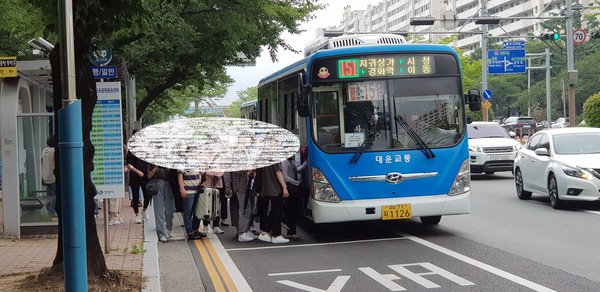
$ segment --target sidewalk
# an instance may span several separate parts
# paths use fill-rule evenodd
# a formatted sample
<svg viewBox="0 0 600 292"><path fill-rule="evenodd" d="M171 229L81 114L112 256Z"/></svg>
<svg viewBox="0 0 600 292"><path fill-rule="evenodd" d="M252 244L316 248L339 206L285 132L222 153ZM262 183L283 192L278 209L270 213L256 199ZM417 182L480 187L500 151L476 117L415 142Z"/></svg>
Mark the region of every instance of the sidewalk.
<svg viewBox="0 0 600 292"><path fill-rule="evenodd" d="M120 214L125 223L119 225L109 226L109 235L110 241L109 254L106 254L105 247L103 209L96 221L99 239L103 251L105 251L105 257L106 263L109 269L133 271L141 271L144 265L143 260L147 252L132 253L134 246L145 249L144 242L144 228L143 224L135 224L135 216L133 212L128 199L123 199L123 202ZM7 275L20 273L37 272L43 268L50 267L55 256L57 247L57 235L48 235L33 238L31 237L20 239L8 239L0 238L0 273L0 277ZM2 205L0 200L0 225L2 222ZM151 291L160 291L158 290L148 290ZM154 221L152 217L150 221ZM157 274L154 278L158 278Z"/></svg>
<svg viewBox="0 0 600 292"><path fill-rule="evenodd" d="M123 199L120 215L125 223L118 225L109 226L109 233L110 243L109 254L105 254L106 263L109 269L132 271L141 271L146 280L145 285L141 290L145 292L176 291L204 291L204 286L188 244L184 236L183 222L181 213L176 213L173 222L173 237L166 243L159 243L156 233L153 209L152 205L148 208L150 219L141 224L135 224L135 216L131 207L129 199ZM57 248L58 235L48 235L33 238L11 239L0 238L0 271L0 277L15 274L37 272L44 268L51 267ZM103 209L96 221L99 239L103 251L105 251ZM2 203L0 195L0 226L2 223ZM145 251L133 254L134 246ZM159 258L159 249L163 255Z"/></svg>

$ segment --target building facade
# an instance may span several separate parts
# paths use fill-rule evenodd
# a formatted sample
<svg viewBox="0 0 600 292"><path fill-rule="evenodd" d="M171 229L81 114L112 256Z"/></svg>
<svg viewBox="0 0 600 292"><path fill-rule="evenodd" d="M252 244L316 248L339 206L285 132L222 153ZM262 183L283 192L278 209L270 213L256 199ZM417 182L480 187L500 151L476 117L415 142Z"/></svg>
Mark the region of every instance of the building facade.
<svg viewBox="0 0 600 292"><path fill-rule="evenodd" d="M487 16L499 18L540 17L555 16L566 6L566 0L384 0L374 5L370 5L364 10L352 10L350 6L346 6L339 26L319 29L316 39L307 46L307 48L323 39L326 30L349 32L397 32L412 33L432 42L449 35L457 34L457 39L452 46L468 52L480 47L482 37L480 33L481 25L476 24L471 20L459 20ZM488 25L488 36L505 36L517 38L529 35L538 36L544 32L540 25L543 19L504 19L497 25ZM431 17L436 19L434 25L427 26L410 26L410 18ZM593 0L574 0L573 5L590 6ZM459 21L441 21L442 18L455 15ZM482 10L482 1L485 1L487 13ZM499 43L503 38L497 38Z"/></svg>

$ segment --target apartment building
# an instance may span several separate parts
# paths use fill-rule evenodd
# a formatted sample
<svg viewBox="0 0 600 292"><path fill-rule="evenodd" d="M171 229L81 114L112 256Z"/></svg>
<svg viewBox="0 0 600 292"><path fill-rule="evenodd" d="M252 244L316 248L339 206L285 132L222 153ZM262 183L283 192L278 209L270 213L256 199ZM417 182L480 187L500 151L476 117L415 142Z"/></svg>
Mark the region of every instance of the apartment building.
<svg viewBox="0 0 600 292"><path fill-rule="evenodd" d="M317 38L306 47L308 48L323 40L325 31L364 32L407 32L414 33L431 42L436 42L440 38L447 36L444 32L451 34L457 34L458 38L454 46L468 52L478 48L481 42L480 26L471 21L459 19L477 18L486 16L502 18L535 17L550 16L554 13L558 13L566 4L565 0L385 0L374 5L370 5L364 10L352 10L350 6L346 6L339 26L320 29ZM497 25L488 25L488 35L493 36L511 36L517 38L521 36L532 35L536 36L543 32L539 24L543 19L504 19ZM437 20L432 26L410 26L410 19L418 17L432 17L440 20L444 15L456 15L459 21L455 22L444 22ZM573 0L574 5L579 4L585 6L592 5L593 0ZM486 1L487 14L481 10L482 1ZM504 38L497 38L499 42Z"/></svg>

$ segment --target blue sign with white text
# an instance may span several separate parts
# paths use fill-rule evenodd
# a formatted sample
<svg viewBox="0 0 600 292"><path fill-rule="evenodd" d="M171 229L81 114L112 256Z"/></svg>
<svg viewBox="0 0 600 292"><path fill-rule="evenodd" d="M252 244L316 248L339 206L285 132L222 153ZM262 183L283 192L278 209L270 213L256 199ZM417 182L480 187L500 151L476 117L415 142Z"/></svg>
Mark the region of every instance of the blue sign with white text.
<svg viewBox="0 0 600 292"><path fill-rule="evenodd" d="M505 74L526 73L526 54L524 49L508 49L504 50L488 50L488 74Z"/></svg>
<svg viewBox="0 0 600 292"><path fill-rule="evenodd" d="M92 71L95 79L113 79L117 78L117 67L115 66L92 66Z"/></svg>
<svg viewBox="0 0 600 292"><path fill-rule="evenodd" d="M525 49L525 41L523 40L515 40L511 41L503 41L502 46L503 44L503 49Z"/></svg>

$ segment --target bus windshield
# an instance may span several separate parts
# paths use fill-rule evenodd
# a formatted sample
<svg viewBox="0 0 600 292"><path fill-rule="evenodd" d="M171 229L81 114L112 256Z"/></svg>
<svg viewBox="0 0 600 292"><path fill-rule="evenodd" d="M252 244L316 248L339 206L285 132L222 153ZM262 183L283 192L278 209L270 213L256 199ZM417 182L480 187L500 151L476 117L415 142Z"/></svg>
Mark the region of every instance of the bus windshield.
<svg viewBox="0 0 600 292"><path fill-rule="evenodd" d="M446 76L434 77L430 76L425 78L404 78L381 80L371 80L333 84L326 86L314 87L312 120L313 136L317 145L326 152L342 152L369 151L439 148L454 146L461 140L465 132L464 114L461 109L464 108L459 76Z"/></svg>

